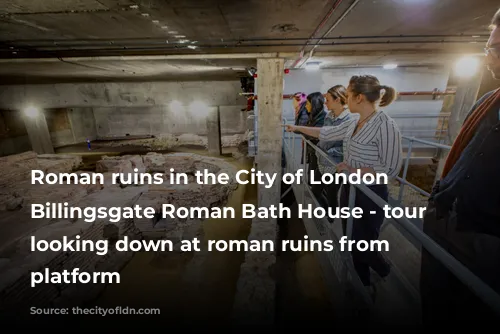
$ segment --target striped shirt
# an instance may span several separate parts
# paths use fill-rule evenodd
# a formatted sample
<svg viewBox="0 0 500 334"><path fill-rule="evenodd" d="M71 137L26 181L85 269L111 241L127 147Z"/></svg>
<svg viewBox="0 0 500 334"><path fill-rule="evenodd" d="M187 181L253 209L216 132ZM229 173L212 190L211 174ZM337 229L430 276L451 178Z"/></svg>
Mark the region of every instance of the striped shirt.
<svg viewBox="0 0 500 334"><path fill-rule="evenodd" d="M376 173L385 173L389 178L393 178L397 176L402 166L402 150L401 135L399 129L394 120L381 111L379 111L359 129L357 133L353 136L357 124L359 120L359 114L352 114L352 119L337 126L325 127L321 128L319 140L343 140L344 162L351 167L356 168L370 167L374 169Z"/></svg>

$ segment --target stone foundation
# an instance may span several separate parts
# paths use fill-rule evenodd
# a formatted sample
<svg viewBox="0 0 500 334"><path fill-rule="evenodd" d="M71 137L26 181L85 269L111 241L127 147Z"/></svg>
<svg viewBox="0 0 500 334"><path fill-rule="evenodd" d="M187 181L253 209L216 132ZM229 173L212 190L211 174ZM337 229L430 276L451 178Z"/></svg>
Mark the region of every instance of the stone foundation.
<svg viewBox="0 0 500 334"><path fill-rule="evenodd" d="M23 258L18 258L29 248L30 236L19 241L20 251L16 259L6 261L1 269L0 291L0 313L10 313L23 312L30 307L59 307L80 305L97 297L105 289L105 284L41 284L32 288L30 284L32 271L42 271L47 267L52 272L57 272L79 268L80 272L112 272L119 271L133 256L133 252L117 252L110 246L110 252L103 256L98 255L94 252L49 252L43 253L39 252L30 254ZM104 239L104 233L106 229L106 222L84 223L75 224L65 221L43 228L33 234L38 239L54 240L60 238L50 238L47 234L63 234L71 238L78 234L82 239L95 241ZM119 224L124 226L122 237L126 235L131 239L139 237L131 221L126 221Z"/></svg>
<svg viewBox="0 0 500 334"><path fill-rule="evenodd" d="M99 145L105 147L119 147L132 145L135 146L141 146L153 150L166 150L178 147L194 145L195 146L200 146L208 148L208 140L206 136L202 136L191 134L183 134L178 136L170 134L164 134L153 138L141 139L121 140L100 142ZM232 147L237 147L242 142L246 141L247 139L245 134L236 134L234 135L226 135L221 137L221 144L223 148Z"/></svg>
<svg viewBox="0 0 500 334"><path fill-rule="evenodd" d="M0 210L20 210L7 215L1 226L5 226L9 223L29 225L31 230L21 230L22 234L13 237L0 253L0 312L10 312L13 316L26 313L25 307L52 307L80 305L97 297L106 288L104 284L42 284L32 289L30 285L31 271L43 272L45 267L52 271L71 270L78 267L81 272L117 272L132 258L133 253L116 252L112 246L108 254L101 256L93 252L31 252L31 236L48 241L61 240L65 236L71 239L77 235L86 240L114 240L127 236L131 239L140 239L144 237L155 237L178 241L182 239L202 238L201 219L164 221L159 223L137 219L125 220L112 225L106 221L85 222L83 218L70 220L56 219L30 219L29 210L32 203L42 204L46 202L68 202L70 206L83 207L110 207L139 205L144 206L160 206L165 203L188 207L193 206L208 207L222 205L237 186L235 179L236 169L230 164L221 159L181 153L173 154L150 153L144 156L134 155L118 157L105 157L97 163L97 168L105 177L105 185L30 185L30 169L42 169L47 172L70 172L81 163L80 157L51 155L37 156L33 151L18 155L0 158L0 168L5 172L0 177L3 186L0 191ZM191 175L189 185L173 185L168 182L158 185L128 185L112 184L111 172L129 172L135 168L142 172L170 172L170 168ZM205 169L215 173L227 173L231 179L228 185L199 185L193 180L195 171Z"/></svg>
<svg viewBox="0 0 500 334"><path fill-rule="evenodd" d="M49 187L43 187L31 184L31 170L35 169L44 171L46 173L58 173L71 172L80 167L82 160L80 156L49 154L38 155L34 152L27 152L0 158L0 203L0 211L12 211L25 209L29 209L29 205L33 203L44 203L48 201L57 201L73 203L77 201L87 194L92 192L95 186L71 185L53 185Z"/></svg>
<svg viewBox="0 0 500 334"><path fill-rule="evenodd" d="M105 157L97 163L97 170L103 172L113 172L129 170L136 167L150 173L165 173L163 184L149 185L146 192L141 194L136 204L142 207L156 207L159 213L163 204L172 204L176 207L205 207L209 208L223 205L229 196L237 187L235 176L238 171L232 165L220 159L205 157L193 154L178 153L174 154L167 154L149 153L140 160L138 156L110 157ZM153 237L160 237L174 233L182 236L182 232L177 232L195 224L200 224L202 220L188 221L179 219L171 220L157 220L145 218L135 220L135 225L144 236ZM205 169L217 175L224 173L228 175L230 179L227 185L215 184L200 185L195 182L194 173ZM170 168L177 172L181 172L189 175L189 184L173 184L169 183Z"/></svg>

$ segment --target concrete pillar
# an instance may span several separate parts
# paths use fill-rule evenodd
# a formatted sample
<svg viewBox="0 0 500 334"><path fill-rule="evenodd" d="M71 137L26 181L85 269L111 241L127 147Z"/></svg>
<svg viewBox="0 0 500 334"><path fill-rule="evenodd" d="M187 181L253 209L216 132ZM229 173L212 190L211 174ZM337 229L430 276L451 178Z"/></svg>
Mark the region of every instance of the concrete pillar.
<svg viewBox="0 0 500 334"><path fill-rule="evenodd" d="M477 100L482 78L482 72L479 72L477 75L470 78L462 79L458 81L456 93L449 120L448 129L448 143L453 143L459 132L467 115Z"/></svg>
<svg viewBox="0 0 500 334"><path fill-rule="evenodd" d="M221 135L220 116L220 110L218 106L215 110L211 110L207 118L207 128L208 146L208 150L210 154L219 156L222 155Z"/></svg>
<svg viewBox="0 0 500 334"><path fill-rule="evenodd" d="M258 96L257 104L258 108L258 148L256 170L263 172L277 175L275 185L268 190L261 184L258 188L258 206L267 207L271 205L279 206L280 201L282 133L283 135L282 120L283 88L284 59L257 59L257 77L256 81ZM274 269L276 261L276 254L273 250L266 252L248 252L241 267L233 313L235 325L242 326L272 326L274 322L275 312L275 296L276 282L274 276ZM277 236L277 219L253 219L249 240L270 240L276 242ZM281 246L276 243L277 248Z"/></svg>
<svg viewBox="0 0 500 334"><path fill-rule="evenodd" d="M24 121L28 135L33 151L39 154L54 154L54 149L52 143L50 134L44 113L41 111L37 112L33 111L30 115L23 115Z"/></svg>
<svg viewBox="0 0 500 334"><path fill-rule="evenodd" d="M451 146L458 135L466 118L472 107L480 97L478 94L484 82L483 77L488 74L481 70L474 76L467 78L460 78L456 79L456 93L453 100L453 105L451 106L450 115L448 123L448 129L444 144ZM440 179L446 160L449 151L441 150L439 156L439 163L436 172L436 180ZM450 81L454 80L450 77Z"/></svg>

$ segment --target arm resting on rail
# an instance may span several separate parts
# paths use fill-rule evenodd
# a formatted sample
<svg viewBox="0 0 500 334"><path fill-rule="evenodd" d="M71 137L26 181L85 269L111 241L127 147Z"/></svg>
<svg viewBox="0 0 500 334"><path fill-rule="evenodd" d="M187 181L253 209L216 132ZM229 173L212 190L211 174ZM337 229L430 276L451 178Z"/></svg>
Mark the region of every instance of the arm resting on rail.
<svg viewBox="0 0 500 334"><path fill-rule="evenodd" d="M312 127L302 126L286 125L286 132L299 132L311 137L318 138L323 141L343 140L348 130L349 126L352 122L344 122L336 126Z"/></svg>
<svg viewBox="0 0 500 334"><path fill-rule="evenodd" d="M320 136L320 132L321 128L317 127L298 126L292 125L286 125L286 131L289 132L301 133L307 135L311 137L317 138Z"/></svg>

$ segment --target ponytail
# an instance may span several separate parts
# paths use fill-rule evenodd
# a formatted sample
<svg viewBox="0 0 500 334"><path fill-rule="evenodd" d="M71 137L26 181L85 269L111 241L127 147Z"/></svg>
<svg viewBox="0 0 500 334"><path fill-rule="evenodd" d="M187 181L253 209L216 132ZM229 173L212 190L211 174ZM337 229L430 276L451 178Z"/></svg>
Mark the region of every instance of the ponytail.
<svg viewBox="0 0 500 334"><path fill-rule="evenodd" d="M393 87L383 85L379 87L385 91L382 96L379 105L381 107L385 107L389 105L395 100L397 96L397 92L396 91Z"/></svg>
<svg viewBox="0 0 500 334"><path fill-rule="evenodd" d="M378 104L381 108L387 106L393 102L396 98L397 94L396 90L392 87L384 85L380 85L379 80L375 77L371 75L365 75L361 76L354 76L350 79L349 88L353 92L355 96L362 94L365 96L367 101L374 104L378 102Z"/></svg>

